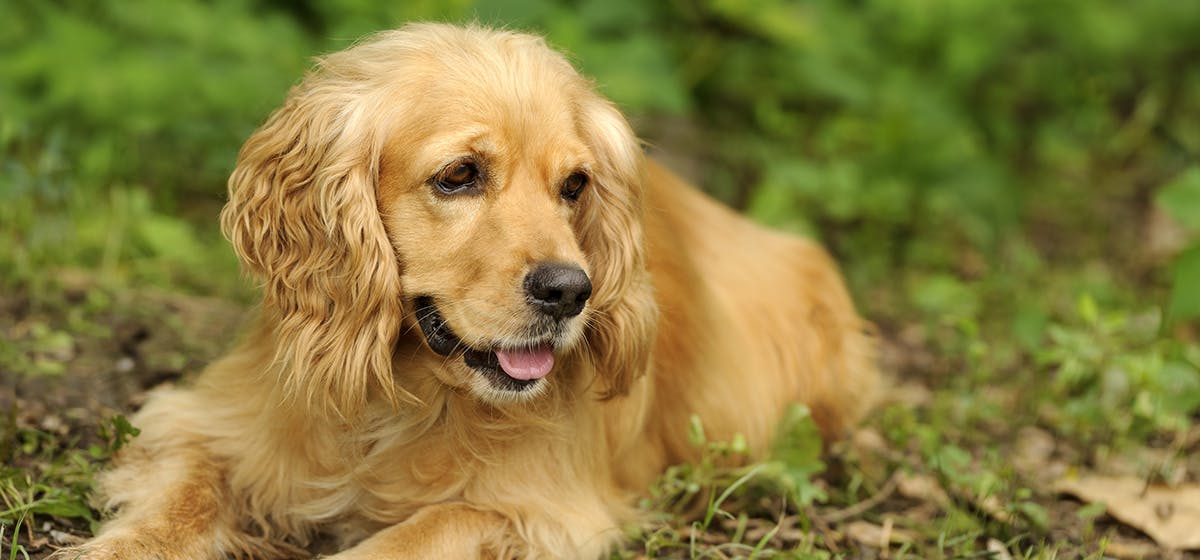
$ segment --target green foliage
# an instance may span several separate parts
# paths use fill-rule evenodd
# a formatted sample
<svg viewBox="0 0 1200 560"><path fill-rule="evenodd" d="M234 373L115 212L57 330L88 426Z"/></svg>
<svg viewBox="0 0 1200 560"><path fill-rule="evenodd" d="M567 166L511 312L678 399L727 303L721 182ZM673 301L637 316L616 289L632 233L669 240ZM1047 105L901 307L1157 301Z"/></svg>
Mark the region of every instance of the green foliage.
<svg viewBox="0 0 1200 560"><path fill-rule="evenodd" d="M1192 426L1192 416L1200 411L1200 354L1196 348L1158 339L1159 314L1155 311L1140 316L1121 312L1102 312L1091 297L1080 298L1078 319L1066 325L1055 324L1048 329L1049 343L1038 355L1039 361L1054 370L1054 381L1049 385L1052 392L1043 411L1049 425L1056 426L1073 436L1100 443L1128 437L1138 442L1160 432L1180 436Z"/></svg>
<svg viewBox="0 0 1200 560"><path fill-rule="evenodd" d="M1178 256L1171 269L1172 287L1171 298L1167 308L1169 317L1176 320L1183 319L1192 319L1200 317L1200 243L1194 247Z"/></svg>
<svg viewBox="0 0 1200 560"><path fill-rule="evenodd" d="M944 489L946 494L932 497L941 501L945 512L935 523L910 527L941 543L948 536L967 539L956 549L956 555L976 551L974 539L983 535L998 536L1005 539L1043 535L1051 528L1052 522L1044 506L1038 502L1045 498L1036 494L1013 468L1008 457L996 448L996 441L987 447L974 444L966 437L982 428L974 424L977 419L962 423L951 414L937 410L938 406L918 412L898 405L884 409L880 424L886 427L885 434L897 448L912 450L910 455L889 459L889 467L904 476L924 477L937 483L936 488ZM950 401L963 399L962 394L950 393L941 397Z"/></svg>
<svg viewBox="0 0 1200 560"><path fill-rule="evenodd" d="M212 3L186 2L106 2L62 5L42 2L17 2L5 11L7 32L0 35L0 48L10 53L0 63L0 102L17 126L38 132L32 142L46 142L51 134L60 139L71 163L71 174L85 188L99 188L117 181L149 184L159 196L174 197L177 191L218 189L232 165L238 145L303 70L312 45L291 19L255 9L247 2L227 1Z"/></svg>
<svg viewBox="0 0 1200 560"><path fill-rule="evenodd" d="M61 135L53 135L48 144L41 145L32 132L24 131L0 138L0 152L7 157L0 171L0 238L7 246L0 254L0 286L37 286L33 289L50 289L57 276L46 272L64 268L89 269L102 284L125 286L131 283L171 285L184 289L238 295L242 291L234 257L216 231L215 220L199 225L178 215L165 214L156 206L149 188L114 182L103 192L88 190L97 187L75 171ZM13 122L0 115L0 125Z"/></svg>
<svg viewBox="0 0 1200 560"><path fill-rule="evenodd" d="M707 553L698 548L697 538L714 528L714 521L721 518L746 522L745 513L738 515L733 512L746 509L749 501L758 496L784 497L792 507L805 508L828 497L813 478L826 468L821 460L822 446L820 434L807 408L794 404L781 423L769 460L745 466L749 450L744 437L736 433L729 442L708 440L699 416L690 417L689 442L703 451L701 461L671 466L651 488L650 497L641 504L643 509L655 512L664 519L637 534L648 555L668 554L672 551L687 550L690 558L706 557ZM744 542L738 534L725 547L750 556L758 556L775 533L771 530L754 542ZM690 532L682 535L674 528L686 522ZM702 496L706 496L698 513L695 506Z"/></svg>
<svg viewBox="0 0 1200 560"><path fill-rule="evenodd" d="M74 441L65 440L61 434L16 424L17 411L14 406L0 424L0 435L5 443L0 450L0 530L9 529L10 549L13 553L22 548L19 544L22 526L34 526L38 516L80 520L93 525L98 519L89 503L96 472L125 444L139 433L124 416L115 415L100 425L99 441L85 450L79 448Z"/></svg>
<svg viewBox="0 0 1200 560"><path fill-rule="evenodd" d="M1165 209L1184 227L1193 232L1200 233L1200 166L1193 166L1172 181L1162 187L1156 198L1156 202Z"/></svg>
<svg viewBox="0 0 1200 560"><path fill-rule="evenodd" d="M89 448L89 452L92 457L98 459L106 459L110 457L140 434L140 429L135 427L122 415L115 415L109 418L108 423L100 425L100 438L107 443L106 448L94 445Z"/></svg>
<svg viewBox="0 0 1200 560"><path fill-rule="evenodd" d="M998 259L1022 227L1059 212L1063 227L1101 228L1107 206L1086 200L1134 195L1132 188L1157 190L1200 151L1200 138L1184 124L1200 116L1200 78L1180 70L1197 47L1200 6L1167 0L1131 3L1070 0L1049 5L1001 0L936 3L758 0L749 4L716 0L649 4L638 0L530 0L379 3L341 0L285 5L228 0L216 2L50 4L18 2L9 11L0 47L15 54L0 60L0 104L6 107L5 137L20 136L18 151L53 154L74 180L57 192L142 188L157 207L196 197L217 200L239 144L278 102L314 54L342 47L360 35L415 19L479 20L539 30L570 53L601 88L629 111L653 141L660 132L650 124L685 120L696 133L676 142L706 163L693 170L712 191L772 223L821 235L840 252L855 255L850 274L860 288L902 269L906 274L954 266L965 251ZM1081 256L1098 247L1087 242L1064 249ZM1141 174L1137 186L1123 178Z"/></svg>
<svg viewBox="0 0 1200 560"><path fill-rule="evenodd" d="M1002 0L933 3L762 0L746 3L714 0L656 3L633 0L522 0L389 3L331 0L294 4L185 0L171 3L111 2L66 5L16 1L6 13L0 47L13 54L0 60L0 132L9 174L0 190L9 224L24 245L23 268L78 260L45 247L77 244L75 236L106 228L101 215L122 212L115 204L139 197L155 212L199 204L201 223L211 224L238 146L299 77L310 56L345 46L363 34L416 19L468 20L534 29L568 51L603 91L627 109L648 139L692 154L693 174L711 191L770 223L822 237L849 261L849 276L860 292L885 279L912 278L914 302L924 311L961 277L1009 266L1014 245L1049 240L1059 258L1077 262L1101 250L1138 250L1103 227L1114 203L1158 192L1184 223L1195 223L1196 209L1176 202L1195 190L1195 171L1164 187L1200 153L1200 136L1184 124L1200 118L1200 78L1182 70L1199 44L1200 5L1163 0L1134 3L1070 0L1048 4ZM172 216L131 227L136 234L158 240L142 251L198 255L193 246L222 245L212 229L195 236ZM1190 253L1173 268L1172 318L1196 315L1196 257ZM140 258L95 242L84 253L114 264ZM92 230L76 232L72 203L99 222ZM962 304L966 313L979 302L968 290ZM31 217L64 216L32 227ZM1092 236L1061 236L1066 230L1095 232Z"/></svg>
<svg viewBox="0 0 1200 560"><path fill-rule="evenodd" d="M688 463L670 467L650 491L655 507L668 511L681 511L687 508L701 491L715 493L718 486L731 484L745 474L745 469L739 466L732 466L744 460L748 451L743 435L739 435L729 442L710 442L704 432L703 426L699 417L691 416L689 427L689 440L692 445L703 450L702 460L694 464Z"/></svg>
<svg viewBox="0 0 1200 560"><path fill-rule="evenodd" d="M776 434L776 439L769 458L764 464L763 480L774 480L786 493L793 503L800 507L807 507L816 502L826 501L828 497L824 491L812 481L815 477L824 471L826 466L822 460L822 436L808 409L801 405L795 404L790 406Z"/></svg>

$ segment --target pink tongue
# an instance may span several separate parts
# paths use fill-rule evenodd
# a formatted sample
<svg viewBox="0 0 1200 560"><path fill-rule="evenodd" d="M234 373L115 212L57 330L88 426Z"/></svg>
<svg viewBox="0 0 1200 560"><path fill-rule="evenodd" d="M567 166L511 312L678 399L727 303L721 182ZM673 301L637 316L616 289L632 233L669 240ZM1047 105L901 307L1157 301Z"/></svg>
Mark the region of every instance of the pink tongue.
<svg viewBox="0 0 1200 560"><path fill-rule="evenodd" d="M547 375L554 365L554 357L548 346L533 349L513 350L496 350L495 353L502 368L510 377L520 380L528 380L539 379Z"/></svg>

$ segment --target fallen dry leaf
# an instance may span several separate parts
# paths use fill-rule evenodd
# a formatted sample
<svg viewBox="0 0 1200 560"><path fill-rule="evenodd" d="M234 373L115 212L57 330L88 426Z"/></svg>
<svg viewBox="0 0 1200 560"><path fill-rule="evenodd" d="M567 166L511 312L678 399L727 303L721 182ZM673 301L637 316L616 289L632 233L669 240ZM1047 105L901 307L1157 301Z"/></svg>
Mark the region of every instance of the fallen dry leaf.
<svg viewBox="0 0 1200 560"><path fill-rule="evenodd" d="M897 488L900 494L906 497L936 504L944 508L950 501L949 497L939 483L931 476L913 473L896 472Z"/></svg>
<svg viewBox="0 0 1200 560"><path fill-rule="evenodd" d="M994 539L988 539L986 546L988 552L991 553L991 557L995 560L1012 560L1012 557L1004 544L998 540Z"/></svg>
<svg viewBox="0 0 1200 560"><path fill-rule="evenodd" d="M975 505L994 519L1003 523L1011 523L1013 520L1013 515L1004 509L1004 503L995 495L989 495L976 499L973 495L971 498Z"/></svg>
<svg viewBox="0 0 1200 560"><path fill-rule="evenodd" d="M1062 479L1055 485L1058 491L1076 496L1088 502L1103 502L1107 508L1107 513L1117 519L1146 533L1160 545L1171 549L1186 550L1200 549L1200 484L1186 484L1173 487L1147 486L1143 480L1133 477L1082 476L1077 479Z"/></svg>
<svg viewBox="0 0 1200 560"><path fill-rule="evenodd" d="M1036 475L1045 472L1056 447L1057 443L1053 436L1046 431L1032 426L1022 427L1018 434L1015 447L1012 456L1012 462L1019 472Z"/></svg>
<svg viewBox="0 0 1200 560"><path fill-rule="evenodd" d="M855 431L852 435L850 439L853 448L861 452L870 452L879 454L883 454L890 451L890 447L884 438L878 431L868 428L863 428Z"/></svg>

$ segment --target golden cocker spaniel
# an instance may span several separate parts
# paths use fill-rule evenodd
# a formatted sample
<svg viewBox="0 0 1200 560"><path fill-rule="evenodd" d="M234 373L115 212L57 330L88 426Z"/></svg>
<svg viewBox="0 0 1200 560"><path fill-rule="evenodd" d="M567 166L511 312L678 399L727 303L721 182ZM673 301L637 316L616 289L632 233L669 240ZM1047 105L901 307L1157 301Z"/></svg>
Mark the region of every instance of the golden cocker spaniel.
<svg viewBox="0 0 1200 560"><path fill-rule="evenodd" d="M63 557L141 559L269 558L295 556L318 533L338 540L337 559L598 558L621 542L620 525L634 518L633 500L668 466L697 456L687 437L688 418L697 414L713 440L743 435L754 455L763 453L788 403L806 403L826 436L837 436L863 412L875 381L871 342L830 257L812 242L763 229L725 209L645 157L627 122L567 61L536 36L471 27L413 23L323 58L241 150L220 222L247 270L262 281L264 294L258 320L235 350L209 367L190 386L157 390L133 420L143 431L100 482L105 504L117 510L95 539Z"/></svg>

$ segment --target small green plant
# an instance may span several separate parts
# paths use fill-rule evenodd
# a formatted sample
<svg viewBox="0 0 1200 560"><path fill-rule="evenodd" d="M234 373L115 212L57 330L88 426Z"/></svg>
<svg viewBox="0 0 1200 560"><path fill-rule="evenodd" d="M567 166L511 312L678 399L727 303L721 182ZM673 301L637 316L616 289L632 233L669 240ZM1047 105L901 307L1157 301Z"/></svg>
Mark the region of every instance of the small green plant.
<svg viewBox="0 0 1200 560"><path fill-rule="evenodd" d="M789 511L800 511L815 502L827 499L826 493L813 478L824 470L825 466L821 459L822 446L820 434L806 406L794 405L789 409L767 458L761 462L745 465L749 450L744 437L737 433L728 441L710 441L698 416L692 416L689 425L689 443L702 450L700 461L671 466L651 489L650 497L642 502L642 509L654 512L658 519L655 526L636 535L649 555L672 551L685 551L690 558L706 558L711 550L721 550L743 556L755 557L772 552L767 546L781 526L777 525L751 542L744 541L748 516L744 512L754 497L776 496L783 499L779 504L786 509L773 513L778 517ZM727 530L716 526L717 520L727 520L734 526L725 543L705 544L700 541L703 535Z"/></svg>
<svg viewBox="0 0 1200 560"><path fill-rule="evenodd" d="M712 505L717 487L731 484L743 476L746 471L746 467L734 466L744 461L748 450L744 439L739 433L729 442L709 441L699 416L691 416L689 423L689 440L692 445L703 450L700 461L693 463L686 463L670 467L651 489L651 499L655 507L667 511L683 511L689 508L701 491L708 491Z"/></svg>
<svg viewBox="0 0 1200 560"><path fill-rule="evenodd" d="M107 422L101 424L99 428L100 437L105 444L104 446L94 445L89 448L89 453L94 459L108 460L118 451L140 434L140 430L132 425L125 416L117 414L110 417Z"/></svg>
<svg viewBox="0 0 1200 560"><path fill-rule="evenodd" d="M80 520L92 527L97 520L94 510L89 505L88 499L94 485L96 471L111 459L113 455L140 432L122 415L113 415L98 426L99 443L92 445L86 450L79 448L76 441L63 439L60 435L35 429L10 427L5 431L14 434L15 445L5 449L4 466L0 467L0 498L3 508L0 512L0 527L10 528L9 545L14 556L19 549L24 555L24 548L19 542L21 528L33 525L38 516Z"/></svg>
<svg viewBox="0 0 1200 560"><path fill-rule="evenodd" d="M1085 295L1079 299L1076 319L1048 327L1049 344L1037 354L1038 361L1053 374L1051 397L1044 402L1042 413L1048 425L1058 427L1068 435L1093 443L1140 441L1154 434L1163 433L1174 437L1191 428L1193 415L1200 410L1200 366L1195 348L1161 336L1161 315L1157 310L1136 314L1120 311L1102 311L1092 297Z"/></svg>
<svg viewBox="0 0 1200 560"><path fill-rule="evenodd" d="M825 470L826 466L822 460L823 438L807 407L793 403L789 408L779 427L769 458L763 465L760 480L769 481L783 490L797 508L803 508L828 499L826 492L813 479Z"/></svg>

